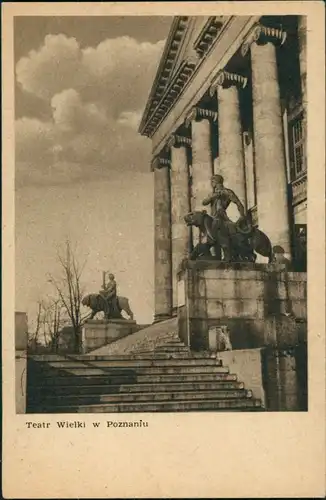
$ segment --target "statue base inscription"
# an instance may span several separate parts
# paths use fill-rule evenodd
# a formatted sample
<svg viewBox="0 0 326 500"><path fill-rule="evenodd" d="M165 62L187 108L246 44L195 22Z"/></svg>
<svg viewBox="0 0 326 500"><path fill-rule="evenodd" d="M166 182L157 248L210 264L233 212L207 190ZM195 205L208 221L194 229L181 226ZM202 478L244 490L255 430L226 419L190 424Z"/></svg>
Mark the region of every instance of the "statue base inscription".
<svg viewBox="0 0 326 500"><path fill-rule="evenodd" d="M268 346L294 345L306 340L306 329L307 313L306 308L307 286L306 273L285 270L276 264L234 263L207 261L186 261L178 275L178 279L184 286L185 304L178 306L178 325L180 339L194 350L216 350L216 346L210 346L212 335L208 335L213 327L228 327L232 349L244 349Z"/></svg>
<svg viewBox="0 0 326 500"><path fill-rule="evenodd" d="M82 334L82 353L88 353L110 343L133 333L138 330L136 321L123 319L113 319L109 320L89 320L84 324Z"/></svg>

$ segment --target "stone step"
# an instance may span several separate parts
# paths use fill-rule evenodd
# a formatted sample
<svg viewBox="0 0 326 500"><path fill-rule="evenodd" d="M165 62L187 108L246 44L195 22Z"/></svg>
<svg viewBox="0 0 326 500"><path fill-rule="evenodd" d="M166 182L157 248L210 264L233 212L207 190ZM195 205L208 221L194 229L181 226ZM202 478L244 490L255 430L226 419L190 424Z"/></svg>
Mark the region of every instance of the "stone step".
<svg viewBox="0 0 326 500"><path fill-rule="evenodd" d="M44 405L43 408L39 408L39 413L115 413L156 412L209 411L241 411L249 409L262 410L260 400L243 398L241 399L218 399L198 401L179 401L157 402L143 403L139 402L133 403L123 403L117 404L113 403L101 404L68 406Z"/></svg>
<svg viewBox="0 0 326 500"><path fill-rule="evenodd" d="M185 346L177 347L168 346L162 345L164 346L157 346L153 348L143 349L135 351L138 355L147 354L151 352L155 355L155 354L168 353L181 353L190 354L190 350L189 348Z"/></svg>
<svg viewBox="0 0 326 500"><path fill-rule="evenodd" d="M151 392L144 393L140 392L130 393L109 394L99 395L73 395L59 396L48 395L40 401L42 405L61 405L69 406L84 405L106 403L114 403L118 404L126 402L136 403L137 402L147 402L180 401L186 400L191 401L195 400L199 401L249 398L253 397L251 391L243 390L233 390L225 391L210 391L170 392ZM33 403L33 397L29 400ZM39 401L36 397L35 401Z"/></svg>
<svg viewBox="0 0 326 500"><path fill-rule="evenodd" d="M184 345L184 344L178 336L174 336L170 337L167 337L163 340L166 341L172 344L180 344Z"/></svg>
<svg viewBox="0 0 326 500"><path fill-rule="evenodd" d="M94 395L99 394L103 395L108 394L117 394L124 393L131 394L140 392L142 393L151 392L172 392L206 391L235 390L244 389L244 384L241 382L221 380L217 382L210 382L196 383L192 382L156 384L149 384L145 383L141 384L101 385L88 385L46 386L42 386L40 380L40 386L35 386L31 387L29 393L41 398L48 394L60 396L72 395L77 393L81 395L85 394Z"/></svg>
<svg viewBox="0 0 326 500"><path fill-rule="evenodd" d="M178 357L175 359L212 359L217 357L215 353L203 352L187 352L155 353L152 351L147 351L143 354L137 354L105 355L94 355L90 354L78 355L38 355L30 356L29 359L38 362L51 362L71 360L78 361L110 361L131 360L174 359L174 355Z"/></svg>
<svg viewBox="0 0 326 500"><path fill-rule="evenodd" d="M44 370L53 368L58 369L83 368L87 369L92 368L132 368L138 371L138 368L155 367L177 367L182 366L186 367L191 366L222 366L222 361L213 358L201 359L203 358L169 359L153 359L139 359L135 360L131 359L116 360L118 359L106 360L83 361L73 360L53 361L39 367L41 371Z"/></svg>
<svg viewBox="0 0 326 500"><path fill-rule="evenodd" d="M115 367L99 368L90 366L86 367L80 366L73 368L58 369L44 366L40 371L44 377L53 377L76 376L81 377L89 375L100 375L115 376L119 375L123 376L138 377L144 375L149 375L151 376L160 375L158 376L171 374L176 378L185 374L202 374L207 373L212 374L221 373L228 374L228 368L220 366L208 366L204 365L187 366L162 366L140 367L129 368Z"/></svg>
<svg viewBox="0 0 326 500"><path fill-rule="evenodd" d="M93 375L87 374L86 376L80 377L66 373L64 376L52 377L38 377L38 383L34 377L32 380L28 377L27 381L30 391L34 386L41 385L45 387L52 386L74 386L95 385L99 385L134 384L155 384L195 382L200 383L225 381L232 382L237 381L237 375L226 373L208 373L184 374L176 376L175 374L153 375L137 375L134 373L131 375L114 375L110 374Z"/></svg>
<svg viewBox="0 0 326 500"><path fill-rule="evenodd" d="M155 347L155 351L158 352L176 352L174 351L183 352L190 352L190 351L189 347L183 345L181 346L172 346L165 344L158 346Z"/></svg>

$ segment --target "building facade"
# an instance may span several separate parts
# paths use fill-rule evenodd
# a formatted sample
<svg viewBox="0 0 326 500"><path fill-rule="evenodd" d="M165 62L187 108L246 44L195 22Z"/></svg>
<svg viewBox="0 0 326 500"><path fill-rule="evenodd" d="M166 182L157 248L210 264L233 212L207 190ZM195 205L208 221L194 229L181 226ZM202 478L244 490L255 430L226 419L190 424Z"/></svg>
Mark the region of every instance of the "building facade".
<svg viewBox="0 0 326 500"><path fill-rule="evenodd" d="M155 233L155 320L171 317L177 309L177 273L180 264L199 237L184 224L184 217L190 210L203 210L202 201L211 191L210 179L213 173L222 174L226 186L235 192L260 229L268 235L273 246L280 246L296 270L305 270L307 219L307 171L306 148L307 119L306 54L306 18L302 16L238 16L190 17L182 16L174 19L141 122L139 132L152 140L152 167L155 187L154 201Z"/></svg>

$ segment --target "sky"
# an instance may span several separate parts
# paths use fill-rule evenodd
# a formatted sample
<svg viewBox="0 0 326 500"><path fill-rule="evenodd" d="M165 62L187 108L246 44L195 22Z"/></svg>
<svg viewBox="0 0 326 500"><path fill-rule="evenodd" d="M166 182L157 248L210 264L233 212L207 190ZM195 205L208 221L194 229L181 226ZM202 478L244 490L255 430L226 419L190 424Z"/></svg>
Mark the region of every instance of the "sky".
<svg viewBox="0 0 326 500"><path fill-rule="evenodd" d="M138 134L138 126L157 68L172 21L170 17L41 17L15 17L14 36L15 58L15 187L16 240L15 245L16 275L16 310L27 312L31 328L34 323L38 300L46 298L52 291L47 274L58 275L57 253L63 246L66 239L71 241L81 262L86 259L83 281L86 292L98 292L102 282L102 270L109 270L115 274L119 294L128 297L138 323L149 323L153 321L154 289L153 177L150 171L151 147L150 140Z"/></svg>

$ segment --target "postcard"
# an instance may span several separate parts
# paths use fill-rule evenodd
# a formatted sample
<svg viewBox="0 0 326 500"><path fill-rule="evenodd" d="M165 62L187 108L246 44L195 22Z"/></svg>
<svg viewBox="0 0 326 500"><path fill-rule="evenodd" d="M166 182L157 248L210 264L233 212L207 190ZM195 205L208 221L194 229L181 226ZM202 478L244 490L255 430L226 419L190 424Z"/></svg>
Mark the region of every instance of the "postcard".
<svg viewBox="0 0 326 500"><path fill-rule="evenodd" d="M324 5L320 2L243 2L196 2L6 3L2 6L3 114L3 320L2 324L3 400L3 498L223 498L325 497L325 208L324 204L325 138Z"/></svg>

